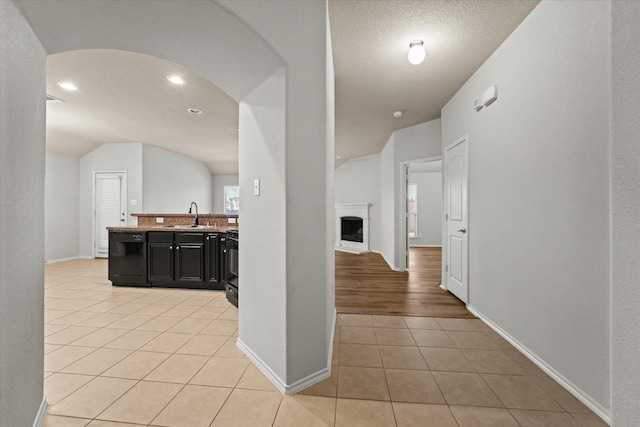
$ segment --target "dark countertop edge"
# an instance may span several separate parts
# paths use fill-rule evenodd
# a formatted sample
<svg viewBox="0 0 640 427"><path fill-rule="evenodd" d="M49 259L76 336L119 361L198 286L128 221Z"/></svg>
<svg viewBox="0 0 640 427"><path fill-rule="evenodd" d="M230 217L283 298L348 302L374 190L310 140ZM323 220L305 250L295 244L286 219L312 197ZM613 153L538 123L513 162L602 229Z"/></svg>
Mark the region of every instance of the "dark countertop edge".
<svg viewBox="0 0 640 427"><path fill-rule="evenodd" d="M224 233L231 230L238 230L238 226L228 226L191 228L187 227L159 226L118 226L114 227L107 227L107 231L119 231L140 232L151 231L174 232L213 232Z"/></svg>
<svg viewBox="0 0 640 427"><path fill-rule="evenodd" d="M137 217L186 217L193 218L195 214L171 214L167 213L163 214L143 213L131 213L130 216ZM239 215L214 214L209 213L205 213L201 214L198 214L198 217L219 218L238 218Z"/></svg>

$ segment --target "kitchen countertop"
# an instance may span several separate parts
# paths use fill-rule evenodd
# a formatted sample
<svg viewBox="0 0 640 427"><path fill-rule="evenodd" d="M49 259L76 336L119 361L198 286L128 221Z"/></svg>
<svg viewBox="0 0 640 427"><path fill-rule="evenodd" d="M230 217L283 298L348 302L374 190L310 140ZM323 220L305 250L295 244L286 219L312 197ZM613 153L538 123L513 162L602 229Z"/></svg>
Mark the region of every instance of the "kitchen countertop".
<svg viewBox="0 0 640 427"><path fill-rule="evenodd" d="M156 231L179 232L214 232L225 233L231 230L238 230L238 225L220 226L216 227L212 226L201 225L197 227L192 227L188 225L168 226L156 225L158 226L123 226L107 227L107 230L112 231L120 231L139 232Z"/></svg>

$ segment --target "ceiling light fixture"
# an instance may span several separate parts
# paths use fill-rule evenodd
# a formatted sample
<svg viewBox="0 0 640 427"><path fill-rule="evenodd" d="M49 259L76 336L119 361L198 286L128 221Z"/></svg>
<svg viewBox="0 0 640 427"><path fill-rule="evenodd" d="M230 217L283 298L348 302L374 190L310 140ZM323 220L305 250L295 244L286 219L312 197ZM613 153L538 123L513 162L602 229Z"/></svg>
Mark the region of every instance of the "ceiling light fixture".
<svg viewBox="0 0 640 427"><path fill-rule="evenodd" d="M410 43L410 49L408 55L408 59L411 64L416 65L422 63L425 58L426 54L423 44L423 40L415 40Z"/></svg>
<svg viewBox="0 0 640 427"><path fill-rule="evenodd" d="M392 112L394 118L398 118L402 117L403 113L403 111L399 110Z"/></svg>
<svg viewBox="0 0 640 427"><path fill-rule="evenodd" d="M60 81L62 82L57 82L58 86L59 86L64 89L70 91L76 91L80 89L73 83L69 81Z"/></svg>
<svg viewBox="0 0 640 427"><path fill-rule="evenodd" d="M202 114L202 111L198 109L192 108L188 108L187 111L193 114L197 115Z"/></svg>
<svg viewBox="0 0 640 427"><path fill-rule="evenodd" d="M178 85L183 85L185 82L183 78L181 76L177 75L168 75L167 78L171 83Z"/></svg>

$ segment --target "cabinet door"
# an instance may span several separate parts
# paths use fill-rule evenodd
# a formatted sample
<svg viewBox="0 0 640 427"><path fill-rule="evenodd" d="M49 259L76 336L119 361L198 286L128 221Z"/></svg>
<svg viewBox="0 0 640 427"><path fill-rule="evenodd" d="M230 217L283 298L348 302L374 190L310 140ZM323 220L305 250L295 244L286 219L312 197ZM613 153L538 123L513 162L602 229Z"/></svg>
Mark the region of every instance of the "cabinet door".
<svg viewBox="0 0 640 427"><path fill-rule="evenodd" d="M206 235L206 273L207 287L214 289L225 289L222 283L221 270L221 263L222 259L221 256L220 235L216 233Z"/></svg>
<svg viewBox="0 0 640 427"><path fill-rule="evenodd" d="M148 245L148 278L149 282L168 282L173 281L174 275L174 250L173 243L163 242L150 242Z"/></svg>
<svg viewBox="0 0 640 427"><path fill-rule="evenodd" d="M205 254L204 235L201 233L176 233L175 264L176 280L180 282L199 282L201 283L205 281Z"/></svg>

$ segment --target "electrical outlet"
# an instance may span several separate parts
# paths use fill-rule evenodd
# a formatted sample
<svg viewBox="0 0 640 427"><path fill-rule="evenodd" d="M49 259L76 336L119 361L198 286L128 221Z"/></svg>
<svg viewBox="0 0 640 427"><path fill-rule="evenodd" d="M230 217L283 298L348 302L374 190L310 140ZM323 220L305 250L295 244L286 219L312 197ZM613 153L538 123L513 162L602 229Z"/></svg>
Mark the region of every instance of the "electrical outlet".
<svg viewBox="0 0 640 427"><path fill-rule="evenodd" d="M231 224L235 224L236 222L236 218L228 218L228 223Z"/></svg>
<svg viewBox="0 0 640 427"><path fill-rule="evenodd" d="M156 223L164 223L164 218L162 217L156 217Z"/></svg>

